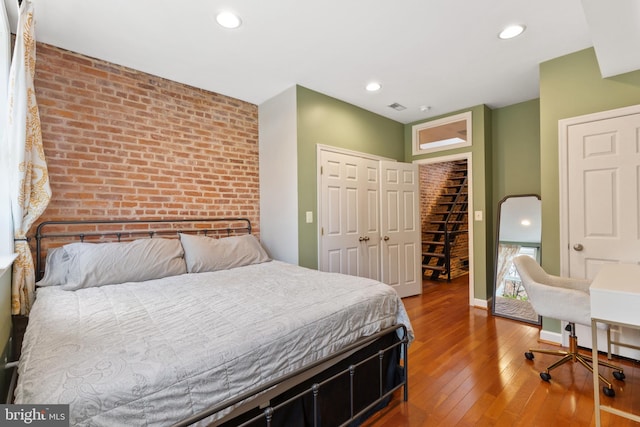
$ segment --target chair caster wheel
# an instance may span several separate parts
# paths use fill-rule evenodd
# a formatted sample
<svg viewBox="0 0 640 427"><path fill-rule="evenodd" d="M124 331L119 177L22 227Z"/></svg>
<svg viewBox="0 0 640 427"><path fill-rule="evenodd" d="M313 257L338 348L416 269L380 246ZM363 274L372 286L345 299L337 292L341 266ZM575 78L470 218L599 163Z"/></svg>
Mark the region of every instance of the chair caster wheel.
<svg viewBox="0 0 640 427"><path fill-rule="evenodd" d="M607 388L606 386L604 387L603 388L603 392L606 396L610 397L614 397L615 396L615 392L613 388Z"/></svg>
<svg viewBox="0 0 640 427"><path fill-rule="evenodd" d="M551 378L551 375L547 372L541 372L540 375L541 379L547 382L549 382Z"/></svg>
<svg viewBox="0 0 640 427"><path fill-rule="evenodd" d="M526 358L526 359L531 360L535 359L534 358L534 354L531 352L525 352L524 354Z"/></svg>
<svg viewBox="0 0 640 427"><path fill-rule="evenodd" d="M622 381L626 378L624 372L620 371L613 371L613 375L615 379Z"/></svg>

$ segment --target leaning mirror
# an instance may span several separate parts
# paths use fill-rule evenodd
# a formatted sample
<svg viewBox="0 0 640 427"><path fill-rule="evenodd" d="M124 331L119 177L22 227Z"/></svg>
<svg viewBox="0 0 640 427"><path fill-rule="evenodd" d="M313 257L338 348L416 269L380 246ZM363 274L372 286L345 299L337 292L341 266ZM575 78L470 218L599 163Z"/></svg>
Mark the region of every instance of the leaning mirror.
<svg viewBox="0 0 640 427"><path fill-rule="evenodd" d="M534 324L541 324L541 318L533 309L513 263L513 258L519 255L525 255L530 256L540 263L541 221L541 202L538 195L518 195L506 197L500 201L498 210L497 243L497 249L495 259L495 277L493 301L493 314Z"/></svg>

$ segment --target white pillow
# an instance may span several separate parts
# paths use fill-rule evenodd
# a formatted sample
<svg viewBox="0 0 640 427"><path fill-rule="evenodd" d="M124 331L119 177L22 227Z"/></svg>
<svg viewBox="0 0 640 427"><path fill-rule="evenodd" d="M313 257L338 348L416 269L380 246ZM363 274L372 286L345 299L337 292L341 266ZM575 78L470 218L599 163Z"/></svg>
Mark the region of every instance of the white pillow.
<svg viewBox="0 0 640 427"><path fill-rule="evenodd" d="M215 238L180 233L180 240L184 249L184 255L188 273L195 273L222 270L270 261L269 257L257 239L251 234L221 238Z"/></svg>
<svg viewBox="0 0 640 427"><path fill-rule="evenodd" d="M46 258L44 276L35 284L38 286L58 286L65 283L70 261L70 257L69 256L63 247L59 247L48 250Z"/></svg>
<svg viewBox="0 0 640 427"><path fill-rule="evenodd" d="M184 252L178 239L149 238L129 242L109 243L74 243L63 246L65 253L61 258L66 270L61 288L65 290L72 290L128 282L138 282L186 273L186 265L184 261ZM54 270L55 274L51 282L60 281L62 272ZM59 256L53 253L52 257ZM49 285L56 284L45 282Z"/></svg>

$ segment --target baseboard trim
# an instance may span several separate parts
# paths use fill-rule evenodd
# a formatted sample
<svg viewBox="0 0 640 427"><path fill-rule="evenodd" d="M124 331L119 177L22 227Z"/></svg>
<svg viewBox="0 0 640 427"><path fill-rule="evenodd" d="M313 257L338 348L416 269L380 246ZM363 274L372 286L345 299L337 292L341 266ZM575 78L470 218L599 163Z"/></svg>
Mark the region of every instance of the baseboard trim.
<svg viewBox="0 0 640 427"><path fill-rule="evenodd" d="M562 340L563 334L558 332L552 332L541 329L540 332L539 337L540 341L558 345L562 345Z"/></svg>
<svg viewBox="0 0 640 427"><path fill-rule="evenodd" d="M486 310L490 308L491 306L487 300L475 299L474 300L474 307L481 308Z"/></svg>

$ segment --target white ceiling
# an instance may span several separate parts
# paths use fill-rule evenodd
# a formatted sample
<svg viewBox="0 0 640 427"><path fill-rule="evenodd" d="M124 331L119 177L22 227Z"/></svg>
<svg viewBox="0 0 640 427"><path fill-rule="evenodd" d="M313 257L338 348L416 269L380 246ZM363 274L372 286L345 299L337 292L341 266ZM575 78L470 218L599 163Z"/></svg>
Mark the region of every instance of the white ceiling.
<svg viewBox="0 0 640 427"><path fill-rule="evenodd" d="M406 123L481 104L496 108L539 97L538 63L592 46L592 27L596 26L598 12L587 22L581 0L346 0L303 1L299 0L54 0L33 0L36 19L36 40L42 42L253 103L258 105L294 85L298 84L398 121ZM237 30L222 29L215 22L215 13L228 8L241 16L244 24ZM506 24L523 23L528 28L520 38L504 41L496 35ZM603 2L612 16L620 3L638 4L637 0L583 0L587 3ZM17 16L16 0L4 0L14 30ZM363 87L373 79L384 85L379 93L367 93ZM393 103L403 104L407 110L397 112L387 106ZM432 107L428 112L420 111L421 106Z"/></svg>
<svg viewBox="0 0 640 427"><path fill-rule="evenodd" d="M518 242L541 243L541 227L542 223L541 212L541 200L534 196L520 197L522 196L513 196L503 201L500 206L499 219L499 233L498 240L505 242ZM529 220L529 225L522 225L522 220Z"/></svg>

